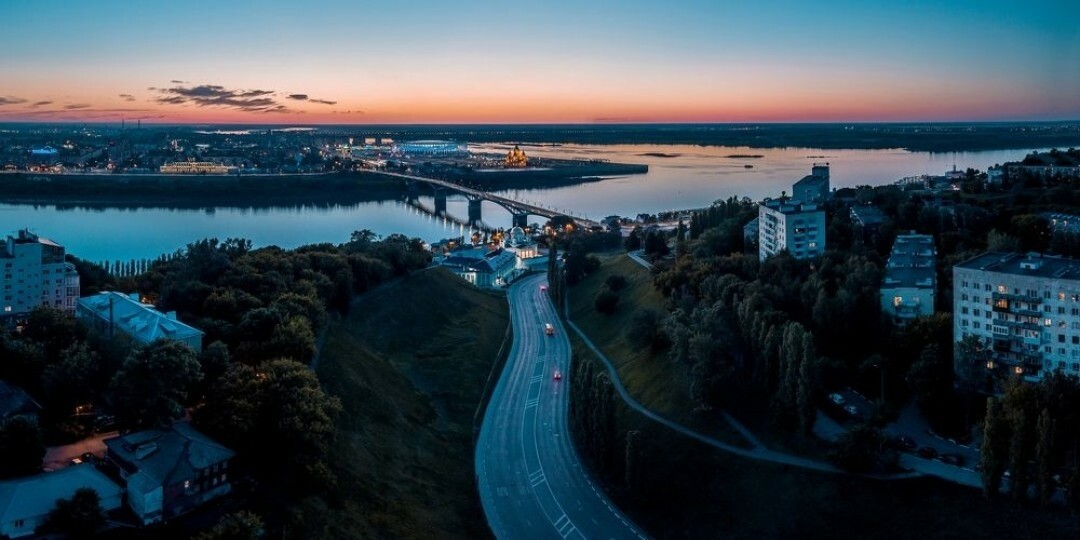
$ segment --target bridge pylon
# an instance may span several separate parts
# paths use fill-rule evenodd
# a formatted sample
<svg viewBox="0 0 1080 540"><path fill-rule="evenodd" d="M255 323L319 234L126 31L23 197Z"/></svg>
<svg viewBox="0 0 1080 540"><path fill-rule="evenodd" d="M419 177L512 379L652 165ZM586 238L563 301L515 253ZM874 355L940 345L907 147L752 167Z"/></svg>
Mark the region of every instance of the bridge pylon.
<svg viewBox="0 0 1080 540"><path fill-rule="evenodd" d="M478 198L468 197L468 220L470 224L479 224L482 220L482 208L483 198Z"/></svg>

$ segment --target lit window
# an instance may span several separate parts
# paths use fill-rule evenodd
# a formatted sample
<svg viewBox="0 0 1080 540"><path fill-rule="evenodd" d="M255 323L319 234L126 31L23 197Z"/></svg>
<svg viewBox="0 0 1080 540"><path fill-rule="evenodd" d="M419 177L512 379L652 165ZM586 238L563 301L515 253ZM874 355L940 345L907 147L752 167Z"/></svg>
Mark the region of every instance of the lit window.
<svg viewBox="0 0 1080 540"><path fill-rule="evenodd" d="M1023 373L1023 368L1020 366L1016 366L1014 369L1015 373L1018 375L1024 374Z"/></svg>
<svg viewBox="0 0 1080 540"><path fill-rule="evenodd" d="M893 305L896 306L900 306L903 302L903 298L900 296L895 296L893 300ZM966 311L967 307L963 309Z"/></svg>

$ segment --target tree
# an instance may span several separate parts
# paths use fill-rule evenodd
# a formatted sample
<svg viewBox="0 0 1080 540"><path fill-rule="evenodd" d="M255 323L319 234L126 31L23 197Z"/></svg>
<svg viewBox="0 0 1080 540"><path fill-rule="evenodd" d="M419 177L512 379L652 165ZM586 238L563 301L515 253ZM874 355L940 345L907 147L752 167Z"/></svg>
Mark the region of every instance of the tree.
<svg viewBox="0 0 1080 540"><path fill-rule="evenodd" d="M618 307L619 297L616 293L612 292L610 289L604 288L596 295L594 303L597 311L606 315L610 315L614 313Z"/></svg>
<svg viewBox="0 0 1080 540"><path fill-rule="evenodd" d="M105 517L100 502L100 495L93 488L79 488L74 493L71 499L60 499L56 501L56 505L49 513L42 528L46 531L60 533L70 538L90 538L105 522Z"/></svg>
<svg viewBox="0 0 1080 540"><path fill-rule="evenodd" d="M194 351L184 343L173 340L157 340L131 354L114 377L111 384L112 405L122 425L133 427L166 427L173 421L184 416L184 408L192 391L202 379L201 367Z"/></svg>
<svg viewBox="0 0 1080 540"><path fill-rule="evenodd" d="M642 246L641 231L640 227L635 227L628 236L624 243L625 250L629 252L640 250Z"/></svg>
<svg viewBox="0 0 1080 540"><path fill-rule="evenodd" d="M96 380L100 366L99 357L82 342L70 346L61 353L59 362L46 367L43 376L43 384L49 416L56 419L64 418L72 414L77 405L91 401L95 395L97 388Z"/></svg>
<svg viewBox="0 0 1080 540"><path fill-rule="evenodd" d="M262 519L256 514L249 511L241 511L224 515L214 527L195 536L193 540L257 540L264 537L265 531Z"/></svg>
<svg viewBox="0 0 1080 540"><path fill-rule="evenodd" d="M286 359L276 359L253 367L235 363L208 391L205 405L198 410L195 419L197 426L224 443L238 449L266 471L283 481L295 483L299 489L320 489L328 486L319 482L333 482L333 476L325 466L324 461L336 436L336 418L341 409L340 400L325 394L313 372L301 363ZM264 450L271 446L276 449L272 456Z"/></svg>
<svg viewBox="0 0 1080 540"><path fill-rule="evenodd" d="M936 344L929 344L924 348L917 361L913 364L907 375L907 381L913 392L921 412L930 422L934 427L940 430L946 423L949 414L953 409L953 380L952 363L942 355Z"/></svg>
<svg viewBox="0 0 1080 540"><path fill-rule="evenodd" d="M613 292L618 292L623 289L624 289L627 284L626 278L621 275L615 274L607 277L605 281L605 285Z"/></svg>
<svg viewBox="0 0 1080 540"><path fill-rule="evenodd" d="M867 472L875 466L882 451L884 438L878 429L865 425L860 425L844 434L828 454L829 459L839 467L852 472Z"/></svg>
<svg viewBox="0 0 1080 540"><path fill-rule="evenodd" d="M633 345L637 347L648 347L655 352L667 345L667 337L664 332L663 321L659 313L651 309L643 309L634 312L626 332L626 339Z"/></svg>
<svg viewBox="0 0 1080 540"><path fill-rule="evenodd" d="M1055 446L1055 423L1051 417L1049 410L1043 409L1039 417L1036 427L1037 442L1035 456L1037 470L1036 482L1040 503L1045 505L1049 503L1056 489L1056 484L1053 478L1056 471Z"/></svg>
<svg viewBox="0 0 1080 540"><path fill-rule="evenodd" d="M1005 471L1009 455L1010 429L1000 399L994 398L987 398L987 411L984 422L984 435L981 450L981 461L982 469L981 473L984 494L988 497L993 497L999 494L1003 475Z"/></svg>
<svg viewBox="0 0 1080 540"><path fill-rule="evenodd" d="M10 418L0 423L0 478L7 478L32 474L40 472L45 452L44 439L36 421L26 416L19 415Z"/></svg>

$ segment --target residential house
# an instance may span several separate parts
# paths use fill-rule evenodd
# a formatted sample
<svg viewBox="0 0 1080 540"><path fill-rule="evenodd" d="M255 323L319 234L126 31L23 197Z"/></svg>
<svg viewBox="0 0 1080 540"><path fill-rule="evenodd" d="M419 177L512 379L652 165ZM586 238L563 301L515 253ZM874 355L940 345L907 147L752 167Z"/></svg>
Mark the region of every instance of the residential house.
<svg viewBox="0 0 1080 540"><path fill-rule="evenodd" d="M148 430L111 438L104 441L107 448L105 462L116 471L126 487L127 504L145 525L169 519L185 513L208 501L228 493L231 489L228 479L228 468L234 452L197 431L186 422L175 423L169 430Z"/></svg>

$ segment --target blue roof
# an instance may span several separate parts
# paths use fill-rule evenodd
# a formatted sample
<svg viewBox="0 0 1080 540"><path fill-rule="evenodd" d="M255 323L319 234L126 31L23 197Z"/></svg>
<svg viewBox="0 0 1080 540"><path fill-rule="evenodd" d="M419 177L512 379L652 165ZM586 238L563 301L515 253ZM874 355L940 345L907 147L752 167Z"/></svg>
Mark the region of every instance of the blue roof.
<svg viewBox="0 0 1080 540"><path fill-rule="evenodd" d="M181 340L196 336L202 336L203 332L175 319L175 315L162 313L150 305L144 304L129 296L118 292L104 292L97 295L78 299L80 307L93 313L104 321L110 321L110 309L112 321L118 329L131 336L141 343L150 343L158 339L168 339Z"/></svg>
<svg viewBox="0 0 1080 540"><path fill-rule="evenodd" d="M79 488L90 488L96 491L104 504L108 500L114 498L119 501L121 488L91 464L82 464L64 468L58 471L4 481L0 485L0 522L6 523L20 519L25 519L46 514L53 509L58 499L70 499Z"/></svg>

